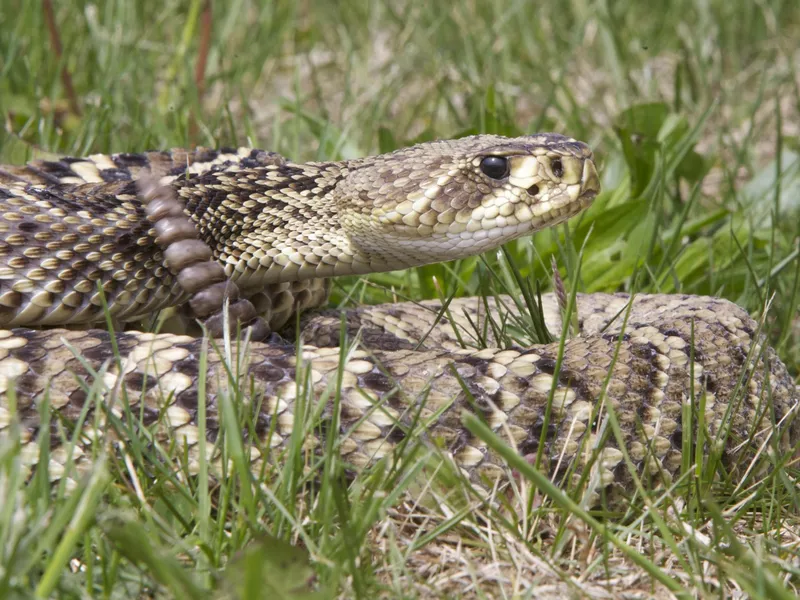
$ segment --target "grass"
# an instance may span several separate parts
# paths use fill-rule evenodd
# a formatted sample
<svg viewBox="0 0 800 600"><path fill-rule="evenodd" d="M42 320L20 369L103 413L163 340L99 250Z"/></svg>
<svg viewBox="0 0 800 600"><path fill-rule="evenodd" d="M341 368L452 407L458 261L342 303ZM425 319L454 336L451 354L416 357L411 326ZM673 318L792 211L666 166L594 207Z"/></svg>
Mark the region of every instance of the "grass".
<svg viewBox="0 0 800 600"><path fill-rule="evenodd" d="M310 3L233 1L215 4L208 39L201 0L75 2L58 4L54 17L64 50L55 56L41 3L4 0L0 21L0 106L6 124L0 136L0 161L21 162L46 153L82 154L194 145L251 144L301 160L338 159L386 151L416 141L487 131L509 135L546 130L566 132L593 145L605 189L591 209L568 224L507 245L504 252L401 272L337 280L331 305L346 306L394 300L485 294L534 282L549 287L553 257L569 290L709 294L729 298L763 320L765 333L793 374L800 372L800 76L796 41L800 35L800 9L795 2L767 0L757 3L679 0L657 9L638 2L462 2L455 5L421 1ZM530 511L499 511L426 483L423 448L410 445L392 465L345 483L336 458L325 458L312 496L299 452L287 462L274 485L264 486L245 462L247 417L235 396L224 404L226 429L219 444L235 469L214 486L206 465L194 479L166 467L189 459L169 444L131 443L127 460L102 452L90 477L52 492L41 471L27 485L20 469L19 429L11 425L0 439L0 596L9 597L462 597L620 597L624 589L634 597L794 597L798 581L798 502L792 470L781 459L744 491L719 495L717 504L688 500L682 508L658 497L619 519L584 514L523 463L514 466L543 490ZM198 57L208 54L201 92L196 83ZM524 323L511 323L509 340L529 334ZM420 501L410 500L400 492L423 485ZM74 96L65 88L62 69L70 73Z"/></svg>

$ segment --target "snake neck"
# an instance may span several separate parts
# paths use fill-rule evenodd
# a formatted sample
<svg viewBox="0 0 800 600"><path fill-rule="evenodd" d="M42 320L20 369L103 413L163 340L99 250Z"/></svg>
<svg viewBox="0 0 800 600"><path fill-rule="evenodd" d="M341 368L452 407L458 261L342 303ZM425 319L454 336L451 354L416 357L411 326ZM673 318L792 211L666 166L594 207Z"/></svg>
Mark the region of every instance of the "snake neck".
<svg viewBox="0 0 800 600"><path fill-rule="evenodd" d="M344 275L354 275L408 267L358 243L358 237L350 234L367 226L369 219L366 199L348 194L347 180L351 162L326 162L282 165L236 171L209 172L201 176L173 182L179 193L186 201L186 210L197 225L201 237L211 248L215 259L222 263L228 276L244 289L258 289L270 284Z"/></svg>

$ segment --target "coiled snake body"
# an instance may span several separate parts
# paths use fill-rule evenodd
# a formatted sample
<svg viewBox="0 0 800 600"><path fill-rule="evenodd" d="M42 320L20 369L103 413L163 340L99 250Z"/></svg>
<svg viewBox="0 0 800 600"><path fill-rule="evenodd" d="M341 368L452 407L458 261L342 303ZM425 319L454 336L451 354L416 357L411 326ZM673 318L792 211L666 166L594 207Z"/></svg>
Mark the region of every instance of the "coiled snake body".
<svg viewBox="0 0 800 600"><path fill-rule="evenodd" d="M176 273L177 256L162 248L171 228L154 229L135 186L135 179L150 172L183 201L192 234L211 249L211 256L275 331L295 313L325 302L328 276L391 270L467 256L562 221L587 208L600 189L590 150L583 143L553 133L519 137L480 136L423 144L381 156L334 163L292 163L275 154L249 149L94 156L0 168L0 334L0 433L18 420L28 465L37 463L40 404L45 396L59 423L76 423L93 384L119 416L122 397L143 425L187 447L191 462L196 463L198 385L205 380L207 411L206 433L213 441L219 431L218 397L234 388L221 356L210 350L207 373L200 373L201 340L185 335L100 331L107 314L119 329L132 328L159 309L184 304L191 295ZM798 394L784 366L758 334L758 325L739 307L718 298L658 295L636 297L597 294L577 297L581 334L566 341L561 363L558 343L511 349L471 349L454 331L485 319L482 302L472 299L454 300L445 320L436 301L355 309L346 316L346 328L362 345L342 353L339 316L323 313L307 321L300 348L278 341L249 343L238 362L256 436L252 457L256 462L282 449L295 424L295 399L310 389L314 398L330 398L332 386L341 386L339 450L350 464L360 467L386 455L422 422L427 437L443 447L466 476L482 487L507 475L499 459L460 425L461 410L474 411L526 455L535 455L543 439L545 464L554 476L590 462L600 486L625 483L628 478L616 440L602 436L604 413L598 402L615 407L625 448L636 467L669 482L680 471L687 434L721 452L726 468L743 470L763 447L784 452L799 436L792 419ZM98 420L87 419L86 434L67 462L63 431L51 426L50 478L74 477L91 463L88 439ZM557 300L544 297L550 332L561 332ZM327 402L321 416L331 418L332 401ZM319 440L311 434L305 444L320 447ZM193 276L208 274L206 267L195 267Z"/></svg>

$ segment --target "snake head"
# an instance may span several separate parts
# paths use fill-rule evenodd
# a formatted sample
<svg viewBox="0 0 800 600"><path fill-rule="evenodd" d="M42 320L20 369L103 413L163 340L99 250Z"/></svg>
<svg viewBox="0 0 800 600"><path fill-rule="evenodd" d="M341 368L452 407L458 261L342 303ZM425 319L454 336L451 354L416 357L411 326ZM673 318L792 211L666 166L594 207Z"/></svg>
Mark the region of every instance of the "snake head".
<svg viewBox="0 0 800 600"><path fill-rule="evenodd" d="M600 191L600 183L590 148L582 142L558 134L545 133L513 138L491 135L479 135L454 140L431 142L353 163L341 189L340 224L373 270L395 269L466 257L495 248L511 240L564 221L588 207Z"/></svg>

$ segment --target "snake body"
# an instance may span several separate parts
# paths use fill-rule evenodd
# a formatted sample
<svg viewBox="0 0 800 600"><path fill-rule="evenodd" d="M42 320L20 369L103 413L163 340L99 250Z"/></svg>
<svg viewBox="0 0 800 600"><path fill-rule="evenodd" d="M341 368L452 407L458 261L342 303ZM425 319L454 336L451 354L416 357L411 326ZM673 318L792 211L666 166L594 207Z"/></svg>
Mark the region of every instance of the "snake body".
<svg viewBox="0 0 800 600"><path fill-rule="evenodd" d="M323 313L306 321L299 348L279 341L235 344L230 356L209 351L207 372L199 371L204 342L190 336L126 331L113 334L94 328L105 319L99 284L112 319L129 327L154 311L186 302L187 297L158 241L171 231L152 227L133 183L145 172L153 173L185 203L185 215L225 272L277 330L293 313L325 302L328 276L390 270L467 256L562 221L586 208L600 190L590 149L584 143L552 133L517 138L481 136L422 144L385 155L333 163L293 163L275 154L252 149L111 155L0 168L0 287L0 385L0 432L18 421L29 466L39 461L40 402L46 397L59 422L77 423L93 384L116 416L129 415L115 399L123 398L140 426L151 428L161 440L184 444L193 465L198 462L198 387L206 387L206 434L213 442L219 431L219 399L232 394L249 414L255 440L251 457L256 463L283 449L297 421L298 398L322 399L322 421L337 423L341 437L336 448L357 468L387 455L420 427L476 485L484 487L506 476L500 459L460 424L461 411L474 411L527 456L541 454L552 477L577 476L589 464L597 487L628 484L622 448L638 469L668 483L685 467L684 444L700 439L722 458L726 469L745 472L752 457L764 450L786 452L800 436L793 418L798 395L791 378L746 311L725 300L710 297L600 295L578 296L579 335L565 342L562 361L558 343L526 347L475 349L453 332L487 318L477 299L454 300L445 320L437 303L397 304L358 309L346 315L346 330L363 343L358 349L339 348L340 318ZM91 464L89 447L98 419L80 423L86 433L67 462L64 436L51 427L50 477L72 477ZM555 297L544 297L549 330L560 332L560 317ZM607 437L607 407L618 416L622 440ZM341 388L340 412L333 415L332 389ZM309 434L306 447L321 448L319 437ZM237 380L225 369L232 359L239 369Z"/></svg>

